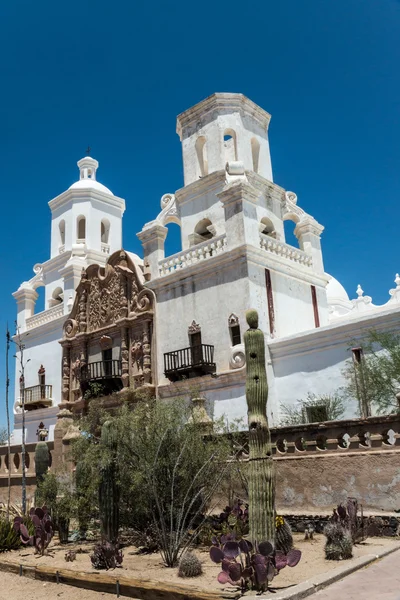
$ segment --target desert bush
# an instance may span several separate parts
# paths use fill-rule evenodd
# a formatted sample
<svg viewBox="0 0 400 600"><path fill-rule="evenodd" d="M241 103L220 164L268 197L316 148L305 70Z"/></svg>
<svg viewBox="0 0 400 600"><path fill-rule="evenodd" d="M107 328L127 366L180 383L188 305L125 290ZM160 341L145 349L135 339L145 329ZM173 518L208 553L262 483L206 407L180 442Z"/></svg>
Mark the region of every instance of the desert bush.
<svg viewBox="0 0 400 600"><path fill-rule="evenodd" d="M177 566L180 557L192 543L205 519L205 515L211 507L211 500L230 467L227 460L230 450L230 442L223 436L209 436L206 442L195 422L187 426L191 412L186 403L180 401L158 402L150 400L124 406L112 412L112 422L116 432L118 465L117 482L120 488L120 523L138 531L147 531L151 525L155 532L162 556L166 565L172 567ZM110 458L110 450L100 443L100 427L111 416L107 412L94 414L89 411L89 415L82 422L82 436L74 445L73 453L86 464L90 479L89 490L98 490L101 468ZM98 508L98 498L94 503Z"/></svg>
<svg viewBox="0 0 400 600"><path fill-rule="evenodd" d="M38 504L46 506L52 519L55 528L59 533L60 542L65 544L68 540L68 536L70 519L74 517L77 512L75 497L72 488L72 476L68 473L47 473L42 479L38 486L36 493L36 499Z"/></svg>

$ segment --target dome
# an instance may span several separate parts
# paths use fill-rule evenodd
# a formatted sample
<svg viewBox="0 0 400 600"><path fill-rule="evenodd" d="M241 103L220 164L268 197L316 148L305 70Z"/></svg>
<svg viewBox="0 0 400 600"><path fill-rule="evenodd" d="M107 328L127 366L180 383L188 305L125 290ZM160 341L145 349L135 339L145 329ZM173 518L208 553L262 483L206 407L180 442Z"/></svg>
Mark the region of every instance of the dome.
<svg viewBox="0 0 400 600"><path fill-rule="evenodd" d="M332 304L338 301L342 301L349 302L349 297L345 289L339 281L333 277L327 274L330 278L326 288L328 303Z"/></svg>
<svg viewBox="0 0 400 600"><path fill-rule="evenodd" d="M110 195L114 195L113 194L110 189L105 186L94 179L85 178L78 181L71 185L68 189L82 189L80 190L89 189L94 189Z"/></svg>

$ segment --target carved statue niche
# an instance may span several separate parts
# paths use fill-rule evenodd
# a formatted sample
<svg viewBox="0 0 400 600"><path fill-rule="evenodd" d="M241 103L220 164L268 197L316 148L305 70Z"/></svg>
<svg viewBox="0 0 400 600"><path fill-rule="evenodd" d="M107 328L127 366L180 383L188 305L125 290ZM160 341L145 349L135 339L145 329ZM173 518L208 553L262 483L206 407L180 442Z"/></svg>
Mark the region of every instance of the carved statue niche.
<svg viewBox="0 0 400 600"><path fill-rule="evenodd" d="M133 376L143 372L143 348L142 341L139 336L133 339L131 345L131 352L132 362Z"/></svg>
<svg viewBox="0 0 400 600"><path fill-rule="evenodd" d="M126 328L121 328L121 376L123 387L129 387L129 353L127 339L127 332Z"/></svg>

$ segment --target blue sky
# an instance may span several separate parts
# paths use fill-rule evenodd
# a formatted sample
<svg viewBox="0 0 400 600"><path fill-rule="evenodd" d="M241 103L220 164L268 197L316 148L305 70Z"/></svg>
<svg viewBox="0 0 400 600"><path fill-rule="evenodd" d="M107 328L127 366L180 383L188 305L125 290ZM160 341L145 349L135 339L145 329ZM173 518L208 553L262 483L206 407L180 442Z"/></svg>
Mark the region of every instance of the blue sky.
<svg viewBox="0 0 400 600"><path fill-rule="evenodd" d="M0 97L0 160L2 227L1 243L2 293L0 297L0 424L3 420L4 360L3 332L7 321L12 324L15 318L15 303L11 294L23 280L31 278L33 265L49 258L50 213L46 203L78 178L77 162L89 144L100 163L98 179L128 203L124 219L124 247L140 253L136 232L158 213L160 196L183 186L180 141L175 132L176 115L216 91L242 92L271 113L270 142L275 182L297 193L300 206L326 226L322 239L326 270L341 280L352 298L358 282L375 303L385 303L400 261L398 256L400 183L399 174L400 152L400 2L396 0L254 0L248 3L220 0L153 2L86 0L50 1L15 0L0 3L1 92ZM167 243L170 251L176 251L173 238Z"/></svg>

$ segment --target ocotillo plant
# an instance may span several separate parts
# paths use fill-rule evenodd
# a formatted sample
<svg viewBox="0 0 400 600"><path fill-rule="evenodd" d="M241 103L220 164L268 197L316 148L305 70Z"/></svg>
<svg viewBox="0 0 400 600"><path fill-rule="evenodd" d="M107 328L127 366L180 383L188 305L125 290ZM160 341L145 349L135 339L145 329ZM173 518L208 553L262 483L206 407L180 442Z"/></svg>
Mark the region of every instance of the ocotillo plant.
<svg viewBox="0 0 400 600"><path fill-rule="evenodd" d="M102 538L114 545L118 540L119 521L119 487L117 481L117 475L116 471L117 467L116 460L117 436L112 421L108 421L103 424L101 434L101 443L105 449L105 458L101 468L101 478L99 490L99 501L101 528Z"/></svg>
<svg viewBox="0 0 400 600"><path fill-rule="evenodd" d="M258 314L256 310L248 310L245 317L250 328L244 333L244 339L246 359L246 397L248 409L249 439L249 477L248 481L249 497L249 517L250 539L254 545L258 542L267 540L274 544L275 538L275 482L272 455L270 433L268 425L266 409L268 396L268 388L265 364L265 353L264 334L258 327Z"/></svg>
<svg viewBox="0 0 400 600"><path fill-rule="evenodd" d="M35 469L37 484L38 486L42 482L44 477L48 470L50 463L50 456L47 443L43 441L36 444L35 453Z"/></svg>

